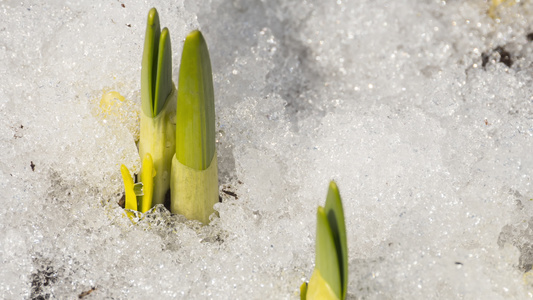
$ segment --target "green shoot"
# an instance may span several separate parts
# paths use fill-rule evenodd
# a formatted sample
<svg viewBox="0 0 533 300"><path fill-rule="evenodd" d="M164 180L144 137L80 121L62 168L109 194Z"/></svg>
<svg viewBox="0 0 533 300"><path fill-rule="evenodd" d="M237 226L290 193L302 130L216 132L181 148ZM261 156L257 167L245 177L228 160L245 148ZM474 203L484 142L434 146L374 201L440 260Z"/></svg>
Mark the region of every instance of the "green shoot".
<svg viewBox="0 0 533 300"><path fill-rule="evenodd" d="M157 116L163 108L172 90L172 58L170 38L168 29L164 28L161 32L157 9L153 8L149 11L148 15L143 54L141 76L141 85L142 109L144 114L151 117Z"/></svg>
<svg viewBox="0 0 533 300"><path fill-rule="evenodd" d="M151 8L148 15L142 64L141 79L141 96L142 108L139 147L139 155L144 159L148 153L152 156L155 173L153 180L151 205L164 204L165 196L170 187L170 169L175 147L175 127L174 123L175 113L175 90L172 80L172 64L171 45L168 28L164 28L160 33L159 17L155 8ZM143 209L147 208L143 204Z"/></svg>
<svg viewBox="0 0 533 300"><path fill-rule="evenodd" d="M323 207L318 207L317 212L317 223L315 259L315 270L310 281L309 293L319 287L321 287L315 283L322 284L326 283L333 292L338 300L340 299L341 291L341 282L340 267L338 263L337 253L332 231L325 211ZM314 280L318 275L320 279ZM323 291L318 291L322 294L323 294Z"/></svg>
<svg viewBox="0 0 533 300"><path fill-rule="evenodd" d="M215 153L215 120L214 93L210 60L207 45L200 31L193 31L187 37L184 45L179 74L176 134L176 156L181 163L196 170L204 170L208 168Z"/></svg>
<svg viewBox="0 0 533 300"><path fill-rule="evenodd" d="M346 232L343 207L342 202L338 188L335 182L331 181L328 192L325 206L325 210L332 232L336 250L337 252L338 264L340 267L341 291L342 289L341 299L345 299L347 290L348 264L348 256Z"/></svg>
<svg viewBox="0 0 533 300"><path fill-rule="evenodd" d="M338 189L335 182L331 181L329 188L325 208L319 206L317 210L317 221L315 269L308 285L301 285L301 299L315 300L316 299L345 299L347 290L348 270L347 246L346 233L342 203Z"/></svg>
<svg viewBox="0 0 533 300"><path fill-rule="evenodd" d="M213 205L218 202L218 171L215 141L215 120L214 95L210 60L207 45L200 31L193 31L186 38L183 49L179 76L176 117L176 142L175 155L172 161L171 209L172 213L179 213L184 215L189 219L197 219L206 225L209 221L209 216L214 212Z"/></svg>

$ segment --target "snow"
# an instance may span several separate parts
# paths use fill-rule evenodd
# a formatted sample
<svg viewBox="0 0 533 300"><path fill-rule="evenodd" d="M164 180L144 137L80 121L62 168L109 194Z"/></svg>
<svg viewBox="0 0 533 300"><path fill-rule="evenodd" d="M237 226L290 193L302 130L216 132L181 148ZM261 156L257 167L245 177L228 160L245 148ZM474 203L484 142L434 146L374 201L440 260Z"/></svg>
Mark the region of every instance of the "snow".
<svg viewBox="0 0 533 300"><path fill-rule="evenodd" d="M313 271L316 206L324 204L329 179L337 180L343 200L348 232L349 266L348 299L533 299L533 280L529 271L533 263L533 189L531 183L533 136L533 43L530 39L533 5L530 1L504 2L491 17L488 1L291 1L197 0L128 2L118 1L48 1L41 3L6 1L0 3L0 257L0 297L4 299L156 299L299 299L299 286ZM140 73L146 14L151 7L158 8L162 26L170 27L176 83L183 40L188 32L199 27L208 42L214 72L217 118L217 141L222 203L215 205L219 215L206 227L159 207L134 226L117 203L124 192L119 170L121 163L138 172L140 163L135 144L140 106ZM103 93L116 90L127 99L103 113L99 105Z"/></svg>

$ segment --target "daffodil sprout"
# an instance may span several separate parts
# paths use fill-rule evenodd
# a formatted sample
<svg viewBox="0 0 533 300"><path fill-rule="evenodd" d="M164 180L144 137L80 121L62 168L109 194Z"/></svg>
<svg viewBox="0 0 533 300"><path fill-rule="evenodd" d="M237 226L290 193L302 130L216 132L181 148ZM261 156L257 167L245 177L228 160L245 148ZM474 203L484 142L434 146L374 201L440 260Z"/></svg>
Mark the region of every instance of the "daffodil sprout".
<svg viewBox="0 0 533 300"><path fill-rule="evenodd" d="M172 79L172 61L170 35L167 27L160 31L159 17L156 9L152 8L149 12L148 16L143 54L141 76L141 102L142 106L139 147L139 155L143 160L148 153L152 158L154 172L153 177L151 206L158 204L164 204L166 194L170 186L170 170L175 147L175 112L176 108L175 89Z"/></svg>
<svg viewBox="0 0 533 300"><path fill-rule="evenodd" d="M211 65L207 45L200 31L193 31L186 37L182 55L177 93L172 80L172 59L169 32L167 28L160 30L159 17L156 9L152 8L148 15L141 73L141 98L142 108L139 146L139 153L142 160L141 172L138 177L139 182L135 184L127 168L123 165L121 170L126 192L126 209L147 212L153 205L164 204L167 192L171 190L171 211L199 221L205 224L209 223L209 218L214 212L214 204L218 202L218 168L215 141L215 118L214 95Z"/></svg>
<svg viewBox="0 0 533 300"><path fill-rule="evenodd" d="M315 268L308 285L306 282L300 288L301 300L344 300L346 297L348 277L347 244L343 207L339 191L334 181L330 183L325 207L318 207L317 212L317 220Z"/></svg>
<svg viewBox="0 0 533 300"><path fill-rule="evenodd" d="M198 220L205 224L209 223L209 217L214 211L213 205L218 202L218 176L217 157L215 143L215 118L214 95L211 66L207 45L200 31L193 31L186 38L183 49L179 74L176 119L176 138L175 155L172 160L171 207L171 212L182 214L188 218Z"/></svg>

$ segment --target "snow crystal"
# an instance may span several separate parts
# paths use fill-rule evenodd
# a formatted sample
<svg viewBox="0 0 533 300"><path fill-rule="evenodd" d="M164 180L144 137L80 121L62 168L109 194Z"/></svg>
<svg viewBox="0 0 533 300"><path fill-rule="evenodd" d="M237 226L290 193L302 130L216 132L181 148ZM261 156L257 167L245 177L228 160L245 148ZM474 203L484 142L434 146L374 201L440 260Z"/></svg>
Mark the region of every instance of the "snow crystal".
<svg viewBox="0 0 533 300"><path fill-rule="evenodd" d="M489 1L266 1L180 0L167 2L81 1L37 3L3 1L0 5L0 204L0 298L165 299L299 299L299 286L313 270L316 207L324 203L329 180L337 180L344 203L349 248L349 299L533 299L533 231L533 189L531 183L533 136L533 31L533 2L511 0L491 9ZM176 83L183 41L189 31L199 27L208 42L214 73L221 202L208 227L157 207L134 225L118 204L123 193L120 164L138 172L141 163L135 146L140 105L140 73L146 14L153 5L158 9L162 25L170 29L173 51L173 76ZM125 99L116 96L102 105L102 95L115 90Z"/></svg>

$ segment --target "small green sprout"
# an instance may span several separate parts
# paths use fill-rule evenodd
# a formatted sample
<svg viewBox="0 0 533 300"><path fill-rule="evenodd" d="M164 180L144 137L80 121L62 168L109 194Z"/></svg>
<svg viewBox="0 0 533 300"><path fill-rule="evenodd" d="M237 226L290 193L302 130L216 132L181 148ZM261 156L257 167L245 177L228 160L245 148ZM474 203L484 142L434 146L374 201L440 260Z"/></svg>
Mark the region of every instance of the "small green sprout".
<svg viewBox="0 0 533 300"><path fill-rule="evenodd" d="M344 300L346 297L348 277L347 244L343 207L339 191L337 185L332 181L329 186L326 203L325 207L319 206L317 210L317 220L315 269L311 277L309 284L303 283L300 289L301 300L333 299L340 300Z"/></svg>
<svg viewBox="0 0 533 300"><path fill-rule="evenodd" d="M175 155L172 160L171 211L175 213L183 214L189 219L198 220L205 224L209 223L209 217L214 211L213 205L218 202L218 176L217 157L215 143L215 121L214 92L210 59L207 45L200 31L195 30L186 37L183 49L179 74L176 119L176 140Z"/></svg>
<svg viewBox="0 0 533 300"><path fill-rule="evenodd" d="M148 14L144 48L143 53L141 76L141 100L142 108L139 147L140 157L144 159L147 153L151 155L155 172L153 180L151 205L164 204L165 197L170 187L170 170L175 147L175 118L176 102L172 101L175 97L175 89L172 79L172 58L170 37L167 27L160 31L159 17L156 9L152 8ZM143 204L143 209L147 206Z"/></svg>

